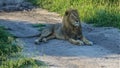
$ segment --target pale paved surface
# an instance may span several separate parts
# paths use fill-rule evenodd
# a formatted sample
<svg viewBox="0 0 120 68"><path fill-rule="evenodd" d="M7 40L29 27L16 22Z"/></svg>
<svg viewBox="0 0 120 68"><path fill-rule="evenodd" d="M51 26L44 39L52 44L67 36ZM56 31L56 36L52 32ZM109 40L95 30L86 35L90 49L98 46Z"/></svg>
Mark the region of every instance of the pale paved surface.
<svg viewBox="0 0 120 68"><path fill-rule="evenodd" d="M32 57L36 59L44 61L48 64L50 68L120 68L119 66L120 64L120 42L120 30L119 30L115 28L100 28L92 27L91 25L83 24L83 31L85 35L89 40L93 41L94 45L92 46L76 46L64 40L56 40L56 39L48 41L48 43L41 43L40 45L36 45L35 46L34 41L36 38L21 38L22 42L24 42L24 47L23 54L26 56ZM61 17L57 14L52 12L52 13L42 9L36 9L35 11L27 12L20 12L4 13L0 13L0 24L10 28L12 29L10 32L18 36L27 36L34 35L38 33L37 28L33 28L31 24L40 23L45 23L45 24L61 22Z"/></svg>

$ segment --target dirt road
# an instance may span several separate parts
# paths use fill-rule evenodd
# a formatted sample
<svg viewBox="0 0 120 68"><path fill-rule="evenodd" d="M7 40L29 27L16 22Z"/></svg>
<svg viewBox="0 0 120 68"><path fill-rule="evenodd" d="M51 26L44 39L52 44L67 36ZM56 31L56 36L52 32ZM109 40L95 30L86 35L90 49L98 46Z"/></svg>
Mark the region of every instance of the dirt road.
<svg viewBox="0 0 120 68"><path fill-rule="evenodd" d="M22 53L26 56L35 58L36 59L41 60L48 64L50 68L120 68L120 30L115 28L107 27L93 27L92 25L84 24L83 22L82 26L83 28L83 32L86 37L94 43L94 45L90 46L82 45L84 46L78 46L71 44L68 42L64 40L56 40L58 39L51 40L46 43L41 43L40 45L36 45L35 46L34 41L36 38L19 38L24 44L24 48ZM39 33L38 29L33 27L32 28L32 24L41 23L49 24L50 23L56 23L61 22L61 18L62 19L57 13L49 12L45 10L41 9L36 9L34 10L29 12L23 11L25 12L9 12L11 13L1 12L0 15L0 25L3 25L12 29L13 30L10 30L11 33L17 36L26 36L35 35Z"/></svg>

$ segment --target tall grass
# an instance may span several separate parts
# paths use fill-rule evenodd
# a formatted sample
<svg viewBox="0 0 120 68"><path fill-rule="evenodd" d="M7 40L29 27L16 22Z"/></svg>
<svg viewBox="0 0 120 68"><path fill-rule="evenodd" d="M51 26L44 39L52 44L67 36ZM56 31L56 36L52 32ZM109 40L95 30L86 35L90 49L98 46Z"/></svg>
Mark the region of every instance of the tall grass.
<svg viewBox="0 0 120 68"><path fill-rule="evenodd" d="M88 23L92 23L96 25L97 26L110 26L120 28L120 0L27 0L29 1L33 3L33 4L49 10L52 11L57 12L63 15L66 9L71 8L79 9L77 10L79 11L81 20L86 22Z"/></svg>

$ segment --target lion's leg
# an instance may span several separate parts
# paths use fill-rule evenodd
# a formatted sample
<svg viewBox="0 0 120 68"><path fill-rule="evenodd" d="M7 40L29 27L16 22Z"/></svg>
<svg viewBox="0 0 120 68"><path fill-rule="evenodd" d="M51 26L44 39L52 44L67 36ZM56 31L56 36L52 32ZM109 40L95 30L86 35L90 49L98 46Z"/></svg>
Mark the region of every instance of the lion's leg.
<svg viewBox="0 0 120 68"><path fill-rule="evenodd" d="M35 40L35 44L40 44L38 43L42 42L42 39L45 38L51 34L52 34L52 30L46 29L45 29L41 32L41 36L37 39Z"/></svg>
<svg viewBox="0 0 120 68"><path fill-rule="evenodd" d="M65 37L62 35L56 35L56 38L61 40L65 40Z"/></svg>
<svg viewBox="0 0 120 68"><path fill-rule="evenodd" d="M93 42L90 41L84 37L83 36L82 41L87 45L93 45Z"/></svg>
<svg viewBox="0 0 120 68"><path fill-rule="evenodd" d="M56 37L53 35L51 35L47 37L42 39L43 42L46 42L50 39L54 39Z"/></svg>
<svg viewBox="0 0 120 68"><path fill-rule="evenodd" d="M84 44L81 40L77 40L70 38L69 41L70 42L73 44L78 45L83 45Z"/></svg>

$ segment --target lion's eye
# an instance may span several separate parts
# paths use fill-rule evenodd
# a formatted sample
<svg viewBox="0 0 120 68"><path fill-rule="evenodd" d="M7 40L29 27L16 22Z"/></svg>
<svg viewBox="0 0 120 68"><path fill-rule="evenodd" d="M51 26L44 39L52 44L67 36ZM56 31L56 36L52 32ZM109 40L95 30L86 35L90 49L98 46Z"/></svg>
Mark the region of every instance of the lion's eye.
<svg viewBox="0 0 120 68"><path fill-rule="evenodd" d="M76 20L76 22L79 22L79 20Z"/></svg>

